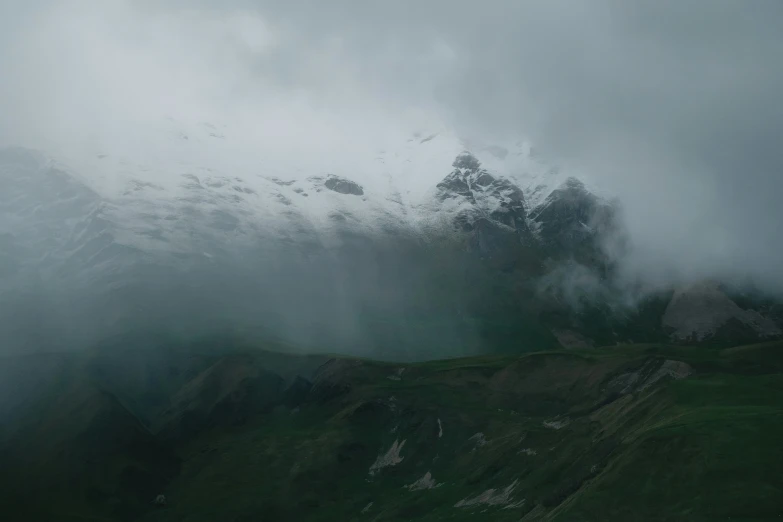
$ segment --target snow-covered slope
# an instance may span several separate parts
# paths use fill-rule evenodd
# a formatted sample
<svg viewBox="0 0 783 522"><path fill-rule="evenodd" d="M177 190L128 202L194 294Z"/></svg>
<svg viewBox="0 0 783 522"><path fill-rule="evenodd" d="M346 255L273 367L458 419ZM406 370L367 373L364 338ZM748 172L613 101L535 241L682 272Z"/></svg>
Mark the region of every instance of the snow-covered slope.
<svg viewBox="0 0 783 522"><path fill-rule="evenodd" d="M19 265L18 255L42 262L41 267L71 262L84 269L104 263L138 263L138 256L151 256L153 262L177 264L188 258L218 256L269 240L330 245L346 230L369 234L398 230L442 230L445 224L467 232L480 217L525 237L542 223L529 223L529 216L543 216L558 196L558 188L567 178L535 157L529 145L521 140L508 145L467 143L447 131L393 135L374 147L360 145L347 151L309 143L300 143L299 154L274 149L276 143L253 143L228 127L204 122L187 124L169 119L158 126L139 128L135 134L124 128L124 142L108 140L49 154L15 149L0 150L4 205L2 240L7 246L1 265L6 273Z"/></svg>
<svg viewBox="0 0 783 522"><path fill-rule="evenodd" d="M261 143L256 150L233 140L231 131L215 125L196 125L184 130L174 121L168 129L156 128L120 149L73 150L47 154L19 148L0 149L0 285L6 290L0 298L0 317L8 344L23 336L32 345L51 343L51 339L91 332L110 332L137 324L180 325L187 330L209 321L232 326L264 325L300 341L298 335L318 335L318 343L331 336L334 347L369 341L369 332L379 332L379 317L389 334L399 331L393 321L409 321L408 313L417 306L440 321L460 322L461 316L438 301L441 290L431 288L446 262L445 290L465 284L463 254L489 261L488 270L516 271L523 279L540 275L544 256L558 257L559 253L546 251L530 228L541 229L539 207L529 203L545 193L547 205L556 207L563 191L540 182L546 170L521 144L509 147L468 144L446 132L391 137L382 147L333 152L313 145L313 156L282 155ZM442 329L396 333L423 342L442 338ZM21 323L16 319L35 316L57 318L58 326ZM29 341L29 331L47 332L47 339ZM484 291L463 292L467 302L479 295ZM461 350L472 350L473 340L468 335ZM27 313L17 305L23 295ZM454 302L455 311L468 306Z"/></svg>
<svg viewBox="0 0 783 522"><path fill-rule="evenodd" d="M470 298L451 309L435 298L416 304L424 282L430 286L456 251L471 256L469 262L454 261L444 286L473 285L461 269L480 258L491 273L513 274L506 303L514 303L516 285L525 285L526 299L539 300L530 307L551 307L567 319L559 293L541 297L541 277L563 267L576 267L591 285L604 284L612 267L603 247L618 234L616 206L602 192L561 170L546 165L523 140L508 144L469 143L446 131L391 135L382 143L334 151L336 145L351 145L326 138L328 145L302 142L296 149L275 150L275 143L251 142L229 128L205 123L190 125L169 121L121 145L43 152L17 148L0 149L0 315L7 338L14 328L44 331L38 324L22 324L16 319L58 314L65 329L77 330L86 315L92 330L99 321L109 330L123 321L154 320L166 324L174 314L188 327L202 317L238 319L225 324L275 324L284 334L318 332L319 342L330 334L335 343L363 342L383 324L390 334L400 329L386 318L391 314L407 325L410 309L419 314L442 308L449 320L459 322ZM433 238L452 243L440 252L428 250ZM574 287L571 277L555 278L558 285ZM25 295L28 311L20 312L19 295ZM429 339L419 330L409 331L410 338ZM427 333L441 338L443 328ZM60 330L51 329L50 336L60 338ZM564 322L558 328L580 329ZM500 306L494 315L508 311Z"/></svg>
<svg viewBox="0 0 783 522"><path fill-rule="evenodd" d="M88 280L101 273L108 274L138 261L142 253L133 242L123 243L121 239L123 230L121 216L117 208L68 173L63 171L41 154L19 149L11 149L0 152L0 237L4 238L3 258L7 277L2 279L6 283L15 281L20 284L31 277L63 276Z"/></svg>
<svg viewBox="0 0 783 522"><path fill-rule="evenodd" d="M437 184L434 200L429 207L431 211L456 223L464 230L472 230L478 220L486 220L524 235L527 229L525 201L522 190L510 180L492 174L482 166L476 157L464 151L453 162L454 171Z"/></svg>

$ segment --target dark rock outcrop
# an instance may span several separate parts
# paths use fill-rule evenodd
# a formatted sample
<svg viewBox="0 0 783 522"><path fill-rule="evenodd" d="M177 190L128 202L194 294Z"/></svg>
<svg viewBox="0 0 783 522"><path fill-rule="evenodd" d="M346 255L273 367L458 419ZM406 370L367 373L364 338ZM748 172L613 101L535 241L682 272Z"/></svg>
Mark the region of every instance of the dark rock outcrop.
<svg viewBox="0 0 783 522"><path fill-rule="evenodd" d="M527 214L523 192L518 186L506 179L494 176L482 168L478 160L470 153L462 153L454 161L455 170L437 184L437 197L440 202L462 199L469 205L455 217L455 222L461 230L473 231L478 221L483 220L498 226L507 227L509 231L514 231L523 236L529 233L526 220Z"/></svg>
<svg viewBox="0 0 783 522"><path fill-rule="evenodd" d="M551 245L567 249L575 248L609 228L613 217L613 210L609 205L586 189L582 182L570 177L566 182L548 196L542 205L531 211L531 217L538 227L538 234L543 241Z"/></svg>
<svg viewBox="0 0 783 522"><path fill-rule="evenodd" d="M324 182L324 186L328 189L342 194L351 195L362 196L364 193L363 187L356 183L350 180L333 175L330 175Z"/></svg>

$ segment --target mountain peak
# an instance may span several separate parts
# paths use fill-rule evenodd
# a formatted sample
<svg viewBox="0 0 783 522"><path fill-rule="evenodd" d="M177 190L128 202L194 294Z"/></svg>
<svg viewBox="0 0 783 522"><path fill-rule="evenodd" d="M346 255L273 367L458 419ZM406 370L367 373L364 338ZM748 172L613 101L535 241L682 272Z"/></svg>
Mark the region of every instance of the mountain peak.
<svg viewBox="0 0 783 522"><path fill-rule="evenodd" d="M523 191L512 181L494 174L483 168L477 158L468 152L463 152L456 157L453 163L454 170L438 184L436 198L441 204L441 209L453 215L453 222L460 228L467 231L474 230L478 222L482 220L510 231L520 232L526 229L526 213Z"/></svg>
<svg viewBox="0 0 783 522"><path fill-rule="evenodd" d="M463 169L472 172L478 171L481 166L481 164L477 158L470 153L465 151L460 154L456 158L453 163L452 166L458 169Z"/></svg>

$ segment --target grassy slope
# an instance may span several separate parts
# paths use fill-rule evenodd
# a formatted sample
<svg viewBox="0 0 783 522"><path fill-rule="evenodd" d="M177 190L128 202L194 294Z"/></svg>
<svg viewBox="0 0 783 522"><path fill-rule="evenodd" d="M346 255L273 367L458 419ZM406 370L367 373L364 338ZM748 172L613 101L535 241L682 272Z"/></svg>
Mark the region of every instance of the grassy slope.
<svg viewBox="0 0 783 522"><path fill-rule="evenodd" d="M181 451L185 462L182 473L169 489L170 507L148 515L148 520L482 520L722 520L776 520L783 510L783 480L779 472L783 461L778 440L783 431L783 347L780 343L717 351L693 348L625 347L586 352L534 354L520 358L490 357L408 365L398 380L392 380L398 367L364 361L343 367L323 383L317 384L308 401L293 411L284 408L241 427L215 430L189 442ZM689 362L695 373L685 380L664 380L643 391L622 395L611 393L611 378L629 370L639 370L668 358ZM370 466L396 442L403 443L399 463L370 474ZM496 504L454 507L459 501L472 499L493 488ZM417 491L405 488L429 472L439 487ZM567 417L571 423L560 429L545 427L543 422ZM512 484L507 499L496 497Z"/></svg>
<svg viewBox="0 0 783 522"><path fill-rule="evenodd" d="M128 368L116 359L75 364L58 381L56 402L47 401L16 435L35 468L4 468L2 483L17 489L0 496L0 503L27 498L38 505L3 506L3 513L47 514L42 520L247 521L280 520L490 520L494 521L775 520L783 513L783 457L778 440L783 431L783 342L721 350L662 346L627 346L576 352L551 352L517 356L495 356L401 365L342 358L329 362L315 375L313 388L297 403L281 402L277 407L231 421L230 408L201 430L172 442L182 467L171 481L174 458L141 424L154 425L156 419L137 419L121 405L135 403L128 393L144 394L143 382L159 383L160 369L139 371L131 382L108 378L111 365ZM252 363L290 379L298 372L311 377L317 360L255 352ZM220 352L193 359L165 356L165 366L182 388L203 370L224 360ZM666 360L685 361L693 373L683 380L663 379L643 390L641 384ZM378 456L403 443L397 464L370 472ZM95 383L68 394L69 381L86 378L77 368L85 368ZM159 489L168 496L169 506L152 510L148 498ZM408 487L429 473L438 486L412 492ZM37 485L33 495L22 496L25 480ZM636 374L639 381L624 391L628 376ZM48 496L45 485L54 483L60 488Z"/></svg>
<svg viewBox="0 0 783 522"><path fill-rule="evenodd" d="M783 347L779 342L724 350L719 358L713 358L702 350L692 349L691 359L697 368L701 365L706 372L701 376L676 382L660 392L661 400L671 405L658 416L640 425L627 439L627 451L618 457L603 474L557 511L554 520L603 520L601 513L612 513L625 520L722 520L772 520L781 516L783 508L783 482L779 471L783 462L783 450L778 442L783 430Z"/></svg>
<svg viewBox="0 0 783 522"><path fill-rule="evenodd" d="M41 397L22 418L18 419L3 449L10 448L1 458L0 505L4 514L12 520L121 520L140 516L145 510L148 499L172 477L178 473L179 461L171 449L162 444L113 396L80 379L65 386L56 386L49 397Z"/></svg>

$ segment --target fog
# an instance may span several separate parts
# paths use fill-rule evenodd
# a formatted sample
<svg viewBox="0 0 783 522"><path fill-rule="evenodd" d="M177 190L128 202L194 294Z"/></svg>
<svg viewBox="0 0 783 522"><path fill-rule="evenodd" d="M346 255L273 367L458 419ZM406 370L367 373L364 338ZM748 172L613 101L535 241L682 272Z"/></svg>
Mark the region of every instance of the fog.
<svg viewBox="0 0 783 522"><path fill-rule="evenodd" d="M245 1L6 0L0 4L0 145L36 148L71 165L96 191L116 194L139 165L156 184L174 190L183 164L215 168L243 177L262 164L269 174L287 179L336 170L369 188L387 183L367 167L377 152L417 132L438 133L443 160L464 143L507 144L523 137L560 170L590 180L618 198L632 246L618 257L624 279L654 289L707 278L752 282L767 292L783 293L783 240L778 230L783 214L779 201L783 182L783 103L779 102L783 86L783 5L775 0L741 3L729 0L549 2L487 1L371 2ZM404 194L422 192L446 175L424 164L396 171L393 182ZM227 139L220 146L174 145L171 137L205 123L217 126ZM120 158L112 170L96 162L96 155Z"/></svg>

